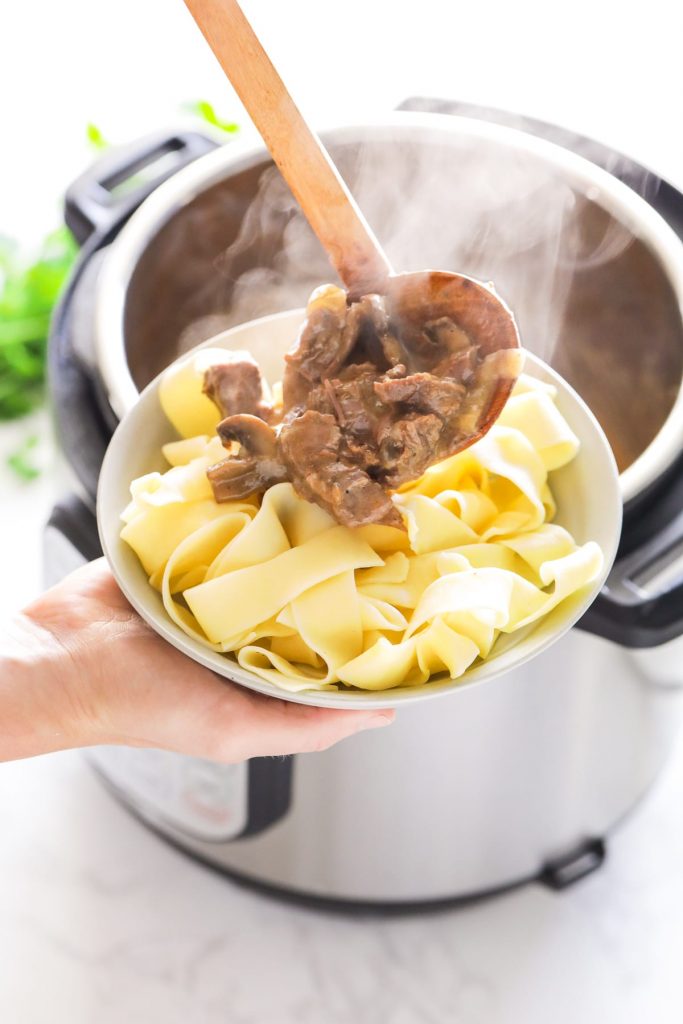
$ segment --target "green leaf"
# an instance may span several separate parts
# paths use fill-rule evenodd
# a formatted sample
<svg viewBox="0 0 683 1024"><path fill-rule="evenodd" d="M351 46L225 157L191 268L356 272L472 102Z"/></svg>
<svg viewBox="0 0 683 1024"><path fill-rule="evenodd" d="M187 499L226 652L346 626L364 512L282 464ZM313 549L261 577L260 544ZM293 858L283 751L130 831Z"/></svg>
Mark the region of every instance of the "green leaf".
<svg viewBox="0 0 683 1024"><path fill-rule="evenodd" d="M197 100L185 105L185 109L206 121L209 124L226 133L233 134L239 130L239 126L234 122L225 120L218 116L213 105L209 102L205 100Z"/></svg>
<svg viewBox="0 0 683 1024"><path fill-rule="evenodd" d="M13 419L26 413L42 401L46 354L46 344L52 311L75 260L79 248L67 228L60 228L46 236L34 260L28 262L21 254L17 242L0 237L0 420Z"/></svg>
<svg viewBox="0 0 683 1024"><path fill-rule="evenodd" d="M86 137L91 146L97 151L101 151L107 149L110 144L101 131L98 126L91 122L86 125Z"/></svg>
<svg viewBox="0 0 683 1024"><path fill-rule="evenodd" d="M35 448L39 440L37 435L31 435L25 439L17 450L8 456L6 461L8 466L23 480L28 482L34 479L40 475L40 470L30 461L29 457L31 450Z"/></svg>

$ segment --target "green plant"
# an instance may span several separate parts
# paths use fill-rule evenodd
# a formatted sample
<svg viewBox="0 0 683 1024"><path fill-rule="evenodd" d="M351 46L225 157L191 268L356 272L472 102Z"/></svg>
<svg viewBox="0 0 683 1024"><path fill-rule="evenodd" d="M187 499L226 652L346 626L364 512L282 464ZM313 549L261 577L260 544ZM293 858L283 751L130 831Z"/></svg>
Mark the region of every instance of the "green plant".
<svg viewBox="0 0 683 1024"><path fill-rule="evenodd" d="M48 235L43 242L36 258L29 262L23 257L16 242L5 239L0 242L0 420L13 419L30 411L42 400L45 369L46 342L52 311L77 254L78 246L67 228L62 227Z"/></svg>

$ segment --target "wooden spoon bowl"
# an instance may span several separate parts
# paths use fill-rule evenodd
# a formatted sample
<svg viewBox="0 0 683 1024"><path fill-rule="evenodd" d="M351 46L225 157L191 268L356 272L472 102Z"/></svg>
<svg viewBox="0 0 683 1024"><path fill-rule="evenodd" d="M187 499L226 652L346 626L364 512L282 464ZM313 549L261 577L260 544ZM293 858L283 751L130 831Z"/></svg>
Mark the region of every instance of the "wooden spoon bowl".
<svg viewBox="0 0 683 1024"><path fill-rule="evenodd" d="M411 331L421 332L425 324L447 317L466 333L474 344L478 345L482 358L503 349L520 350L520 340L513 314L492 288L464 275L442 271L423 271L392 275L387 280L384 291L392 320L400 324L404 336L409 336ZM488 431L500 414L510 394L522 364L521 351L518 359L509 361L513 368L508 376L499 376L492 394L474 432L458 446L458 451L473 444Z"/></svg>

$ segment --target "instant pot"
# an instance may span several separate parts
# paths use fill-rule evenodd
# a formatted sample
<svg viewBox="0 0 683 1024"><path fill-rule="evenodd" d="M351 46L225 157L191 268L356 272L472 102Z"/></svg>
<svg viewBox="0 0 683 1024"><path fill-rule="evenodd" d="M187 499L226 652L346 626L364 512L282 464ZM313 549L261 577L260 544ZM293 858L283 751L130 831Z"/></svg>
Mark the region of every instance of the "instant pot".
<svg viewBox="0 0 683 1024"><path fill-rule="evenodd" d="M683 681L683 388L683 194L645 169L602 145L539 122L453 103L415 99L385 119L321 133L393 263L401 271L432 266L489 278L516 312L524 344L552 364L585 398L605 430L618 459L624 506L624 526L618 558L601 594L575 628L532 662L501 677L404 710L390 729L360 734L322 753L225 765L155 750L103 747L87 752L101 778L136 815L176 845L233 877L291 895L347 905L413 907L470 898L536 878L561 889L603 862L606 839L652 784L677 736ZM54 510L45 533L47 583L100 552L93 508L99 469L112 429L146 383L179 353L236 322L304 304L311 287L332 277L328 263L261 145L243 140L220 145L215 137L191 130L152 137L106 155L67 192L66 220L82 246L80 259L55 317L49 345L50 389L60 440L75 486Z"/></svg>

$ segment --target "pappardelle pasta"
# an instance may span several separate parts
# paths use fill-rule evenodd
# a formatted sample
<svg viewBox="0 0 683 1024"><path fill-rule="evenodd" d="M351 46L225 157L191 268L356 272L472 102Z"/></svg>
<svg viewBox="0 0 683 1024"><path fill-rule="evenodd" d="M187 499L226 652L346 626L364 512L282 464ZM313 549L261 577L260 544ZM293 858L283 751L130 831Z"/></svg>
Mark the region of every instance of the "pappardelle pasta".
<svg viewBox="0 0 683 1024"><path fill-rule="evenodd" d="M289 691L353 688L378 691L423 684L436 675L462 676L472 664L490 655L499 636L525 629L600 575L604 556L594 541L578 546L568 532L553 521L555 506L547 475L575 458L579 443L554 403L555 388L523 374L497 423L477 444L434 466L391 497L407 529L379 524L352 528L339 525L325 510L299 497L288 481L271 486L262 497L218 504L213 497L206 470L225 454L218 436L190 436L163 446L168 471L151 473L133 481L121 536L135 551L153 587L160 591L167 614L183 631L259 676ZM168 418L178 425L180 402L190 425L201 420L201 374L180 363L159 393ZM187 415L193 401L200 407L197 416Z"/></svg>

